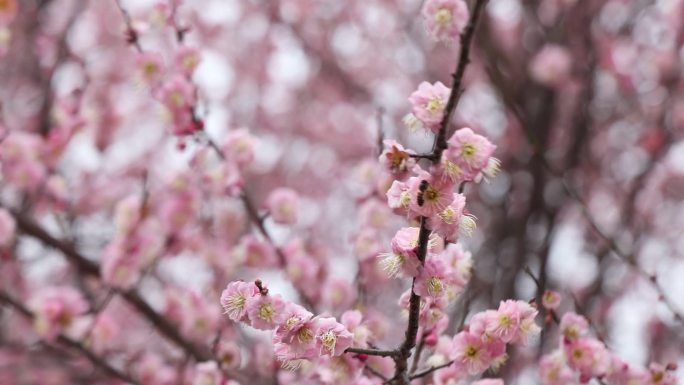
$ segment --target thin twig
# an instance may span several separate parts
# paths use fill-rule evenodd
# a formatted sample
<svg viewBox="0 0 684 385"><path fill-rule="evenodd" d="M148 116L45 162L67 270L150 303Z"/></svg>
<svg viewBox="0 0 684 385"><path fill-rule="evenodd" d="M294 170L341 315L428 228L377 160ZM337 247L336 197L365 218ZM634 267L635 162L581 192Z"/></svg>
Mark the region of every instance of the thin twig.
<svg viewBox="0 0 684 385"><path fill-rule="evenodd" d="M379 378L385 383L389 381L389 379L381 373L372 367L368 365L365 365L364 368L366 370Z"/></svg>
<svg viewBox="0 0 684 385"><path fill-rule="evenodd" d="M454 361L453 360L444 364L436 366L434 366L410 376L410 380L413 380L419 378L424 377L434 372L444 368L448 367L454 363Z"/></svg>

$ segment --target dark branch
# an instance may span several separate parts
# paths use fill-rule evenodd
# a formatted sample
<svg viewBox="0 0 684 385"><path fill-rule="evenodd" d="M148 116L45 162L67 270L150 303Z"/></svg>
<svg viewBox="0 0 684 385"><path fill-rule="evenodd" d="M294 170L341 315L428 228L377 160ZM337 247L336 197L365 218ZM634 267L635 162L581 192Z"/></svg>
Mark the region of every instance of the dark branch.
<svg viewBox="0 0 684 385"><path fill-rule="evenodd" d="M453 364L454 361L449 361L447 363L429 368L427 369L410 376L410 380L413 380L419 378L424 377L436 371L447 367Z"/></svg>
<svg viewBox="0 0 684 385"><path fill-rule="evenodd" d="M345 350L345 353L352 353L363 354L372 356L391 357L397 354L397 350L379 350L375 349L353 348L349 348Z"/></svg>

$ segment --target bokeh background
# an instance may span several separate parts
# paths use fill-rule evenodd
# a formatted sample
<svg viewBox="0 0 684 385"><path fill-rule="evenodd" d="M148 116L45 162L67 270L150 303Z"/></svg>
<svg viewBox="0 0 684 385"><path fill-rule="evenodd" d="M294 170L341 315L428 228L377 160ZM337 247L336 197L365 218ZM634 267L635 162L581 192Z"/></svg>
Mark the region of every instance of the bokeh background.
<svg viewBox="0 0 684 385"><path fill-rule="evenodd" d="M169 290L192 291L214 306L228 277L261 278L288 298L297 299L296 285L314 285L321 307L334 315L357 302L357 289L364 290L364 305L393 320L398 312L394 300L408 282L357 282L359 234L369 219L376 222L386 249L393 233L406 222L367 198L383 188L377 161L379 138L394 139L418 152L429 152L433 139L428 132L407 130L401 119L411 110L407 99L421 81L450 83L459 53L459 42L437 43L427 37L418 0L230 0L156 1L0 0L0 123L7 136L19 131L45 138L55 153L39 155L46 175L41 188L19 188L6 176L0 187L1 203L33 218L57 237L67 240L91 261L100 262L115 233L114 208L125 197L148 191L151 201L165 202L179 179L192 180L197 154L211 138L220 143L230 130L245 127L257 138L254 163L240 173L253 202L263 202L274 187L288 186L300 194L297 226L285 226L264 222L277 245L299 239L322 265L316 282L289 283L287 270L251 268L235 252L242 236L252 231L240 200L199 192L185 229L160 255L136 287L155 309L164 312ZM562 309L585 313L609 347L631 363L682 362L684 295L684 104L684 1L674 0L490 0L476 34L461 101L452 124L474 128L498 146L495 156L502 160L501 174L486 183L466 186L469 212L479 218L476 232L462 243L474 255L473 279L453 309L452 331L471 313L493 307L506 298L534 299L539 291L530 275L563 295ZM79 285L97 303L105 297L103 288L82 280L64 254L29 236L19 234L14 245L2 252L0 287L21 299L48 283ZM180 137L169 134L170 117L141 73L139 57L145 52L159 55L164 68L171 68L180 45L196 48L201 59L190 79L196 88L195 114L203 123L208 137ZM32 383L41 369L57 372L48 383L61 384L73 379L68 368L43 348L19 343L17 318L4 308L0 313L0 368L3 383ZM114 341L113 361L126 352L169 349L148 325L128 342ZM514 364L509 375L520 383L535 383L535 368ZM131 310L116 294L105 310L117 319ZM399 341L403 329L387 326L386 341ZM342 288L344 300L332 300L331 282ZM247 332L249 338L259 340L263 334ZM549 337L543 350L556 343Z"/></svg>

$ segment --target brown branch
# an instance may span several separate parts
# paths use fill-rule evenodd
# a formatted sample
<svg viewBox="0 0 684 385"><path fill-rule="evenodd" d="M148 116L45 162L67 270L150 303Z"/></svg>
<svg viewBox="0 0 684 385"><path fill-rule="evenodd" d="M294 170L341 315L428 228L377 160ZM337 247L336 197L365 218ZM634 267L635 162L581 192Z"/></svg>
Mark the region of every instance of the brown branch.
<svg viewBox="0 0 684 385"><path fill-rule="evenodd" d="M126 27L126 39L128 43L134 45L138 52L142 54L143 50L139 40L139 34L135 29L132 24L132 19L128 11L124 8L119 0L114 0L124 20Z"/></svg>
<svg viewBox="0 0 684 385"><path fill-rule="evenodd" d="M487 0L476 0L470 19L461 36L461 52L456 70L452 76L453 80L451 90L439 131L433 147L433 153L436 159L440 159L442 153L447 147L447 137L449 133L449 124L462 94L462 85L465 72L467 66L470 61L470 50L476 27Z"/></svg>
<svg viewBox="0 0 684 385"><path fill-rule="evenodd" d="M366 370L379 378L384 382L382 383L386 383L390 380L381 373L372 367L368 365L365 365L364 368Z"/></svg>
<svg viewBox="0 0 684 385"><path fill-rule="evenodd" d="M414 355L410 370L409 369L409 374L413 374L417 369L422 353L423 349L424 351L425 343L426 333L423 333L418 344L416 348L415 355Z"/></svg>
<svg viewBox="0 0 684 385"><path fill-rule="evenodd" d="M424 377L436 371L447 367L453 364L454 362L453 360L444 364L432 367L417 373L409 377L411 378L408 379L413 380L419 378Z"/></svg>
<svg viewBox="0 0 684 385"><path fill-rule="evenodd" d="M355 348L347 348L344 353L350 353L363 354L371 356L392 357L397 355L397 350L381 350L375 349Z"/></svg>

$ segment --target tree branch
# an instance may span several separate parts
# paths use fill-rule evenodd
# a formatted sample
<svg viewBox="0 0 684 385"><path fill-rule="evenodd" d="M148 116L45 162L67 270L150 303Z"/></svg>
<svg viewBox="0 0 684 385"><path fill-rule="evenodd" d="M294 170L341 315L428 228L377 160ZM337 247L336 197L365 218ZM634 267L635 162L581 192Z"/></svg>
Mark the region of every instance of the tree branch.
<svg viewBox="0 0 684 385"><path fill-rule="evenodd" d="M440 161L442 153L447 147L447 137L449 129L449 124L462 94L462 83L466 68L470 60L470 47L474 36L475 30L487 0L476 0L474 7L467 25L461 37L461 49L456 70L452 76L453 81L451 90L438 133L433 144L431 163L436 163ZM412 285L409 303L409 318L404 341L398 350L398 354L394 356L395 366L395 379L398 385L408 385L410 381L408 374L408 359L411 355L411 350L415 347L419 323L420 305L421 297L414 292L415 281L414 277ZM417 256L422 265L425 260L431 231L427 227L427 218L421 216L417 252Z"/></svg>
<svg viewBox="0 0 684 385"><path fill-rule="evenodd" d="M372 356L391 357L397 355L397 350L379 350L375 349L353 348L349 348L345 350L345 353L352 353L363 354Z"/></svg>
<svg viewBox="0 0 684 385"><path fill-rule="evenodd" d="M453 364L453 360L444 364L432 367L417 373L411 376L410 375L410 380L413 380L419 378L424 377L436 371L447 367Z"/></svg>

